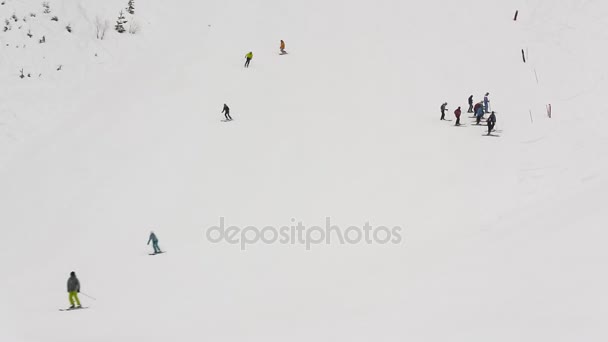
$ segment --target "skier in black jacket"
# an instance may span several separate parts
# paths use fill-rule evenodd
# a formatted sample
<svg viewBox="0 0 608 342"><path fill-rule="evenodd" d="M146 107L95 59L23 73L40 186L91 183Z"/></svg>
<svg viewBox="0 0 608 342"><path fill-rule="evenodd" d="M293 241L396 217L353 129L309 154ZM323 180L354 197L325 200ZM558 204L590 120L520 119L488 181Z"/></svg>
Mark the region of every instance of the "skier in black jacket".
<svg viewBox="0 0 608 342"><path fill-rule="evenodd" d="M495 112L492 111L490 116L488 117L487 122L488 131L487 135L490 135L495 126L496 120Z"/></svg>
<svg viewBox="0 0 608 342"><path fill-rule="evenodd" d="M441 112L441 116L440 120L445 120L445 111L447 110L446 105L447 107L447 102L444 102L441 106L440 108Z"/></svg>
<svg viewBox="0 0 608 342"><path fill-rule="evenodd" d="M468 99L469 108L467 112L469 113L473 113L473 95L471 95Z"/></svg>
<svg viewBox="0 0 608 342"><path fill-rule="evenodd" d="M226 121L230 121L233 120L229 113L230 111L229 107L225 104L224 105L222 112L223 113L225 114Z"/></svg>

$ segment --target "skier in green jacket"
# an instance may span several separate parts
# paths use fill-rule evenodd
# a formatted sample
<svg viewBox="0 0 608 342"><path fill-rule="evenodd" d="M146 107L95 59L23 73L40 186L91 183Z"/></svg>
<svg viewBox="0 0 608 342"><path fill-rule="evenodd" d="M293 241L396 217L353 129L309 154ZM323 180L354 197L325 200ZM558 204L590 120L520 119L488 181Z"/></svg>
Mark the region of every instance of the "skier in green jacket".
<svg viewBox="0 0 608 342"><path fill-rule="evenodd" d="M245 57L246 57L246 61L244 67L247 68L249 67L250 62L253 57L253 53L251 51L247 53Z"/></svg>

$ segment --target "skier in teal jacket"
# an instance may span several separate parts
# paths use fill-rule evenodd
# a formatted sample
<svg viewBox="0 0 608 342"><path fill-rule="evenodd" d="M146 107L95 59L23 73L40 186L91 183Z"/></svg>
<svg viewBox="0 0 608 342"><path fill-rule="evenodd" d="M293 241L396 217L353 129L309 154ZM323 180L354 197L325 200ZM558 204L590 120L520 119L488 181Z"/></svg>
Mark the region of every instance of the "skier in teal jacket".
<svg viewBox="0 0 608 342"><path fill-rule="evenodd" d="M147 244L149 245L151 241L152 242L155 254L160 253L162 252L158 245L158 239L153 231L151 231L150 234L149 239Z"/></svg>

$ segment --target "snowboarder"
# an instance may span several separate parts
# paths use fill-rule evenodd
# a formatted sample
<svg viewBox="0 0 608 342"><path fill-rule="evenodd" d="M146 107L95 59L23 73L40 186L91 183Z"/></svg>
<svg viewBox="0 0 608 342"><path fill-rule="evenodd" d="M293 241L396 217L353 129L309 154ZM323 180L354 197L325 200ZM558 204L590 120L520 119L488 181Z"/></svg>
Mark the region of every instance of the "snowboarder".
<svg viewBox="0 0 608 342"><path fill-rule="evenodd" d="M225 104L224 105L222 112L223 114L224 112L226 121L230 121L233 120L229 113L230 111L229 107Z"/></svg>
<svg viewBox="0 0 608 342"><path fill-rule="evenodd" d="M149 239L147 244L149 245L151 241L152 242L154 251L154 254L161 253L163 253L162 252L158 245L158 239L153 231L151 231L150 234Z"/></svg>
<svg viewBox="0 0 608 342"><path fill-rule="evenodd" d="M471 95L468 99L469 108L467 112L469 113L473 113L473 95Z"/></svg>
<svg viewBox="0 0 608 342"><path fill-rule="evenodd" d="M280 42L280 50L281 54L286 54L287 52L285 50L285 43L282 39Z"/></svg>
<svg viewBox="0 0 608 342"><path fill-rule="evenodd" d="M482 103L481 102L475 105L475 110L476 124L479 125L484 114L484 111Z"/></svg>
<svg viewBox="0 0 608 342"><path fill-rule="evenodd" d="M78 279L76 276L74 271L72 271L69 278L67 282L67 290L69 294L69 298L70 304L71 304L70 309L78 308L82 307L79 300L78 295L80 291L80 284ZM74 305L76 304L77 306Z"/></svg>
<svg viewBox="0 0 608 342"><path fill-rule="evenodd" d="M487 92L484 97L483 104L484 102L484 113L489 113L489 103L490 101L488 97L489 96L489 92Z"/></svg>
<svg viewBox="0 0 608 342"><path fill-rule="evenodd" d="M447 107L447 102L444 102L441 106L440 108L441 112L441 116L440 120L445 120L445 111L447 110L446 105Z"/></svg>
<svg viewBox="0 0 608 342"><path fill-rule="evenodd" d="M492 110L491 114L487 120L487 123L488 131L487 135L490 135L495 126L496 120L495 112L493 111Z"/></svg>
<svg viewBox="0 0 608 342"><path fill-rule="evenodd" d="M246 61L244 67L247 68L249 67L250 62L253 57L253 53L251 51L247 53L245 57L246 57Z"/></svg>
<svg viewBox="0 0 608 342"><path fill-rule="evenodd" d="M458 126L460 126L461 107L458 107L454 112L454 113L456 117L456 121L455 125Z"/></svg>

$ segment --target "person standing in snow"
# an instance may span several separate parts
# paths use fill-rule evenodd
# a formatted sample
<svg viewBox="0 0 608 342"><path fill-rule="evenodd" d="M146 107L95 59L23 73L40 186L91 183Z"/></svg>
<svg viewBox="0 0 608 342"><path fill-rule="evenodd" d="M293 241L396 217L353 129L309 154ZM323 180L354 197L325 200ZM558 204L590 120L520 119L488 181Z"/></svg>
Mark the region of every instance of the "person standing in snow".
<svg viewBox="0 0 608 342"><path fill-rule="evenodd" d="M280 42L280 50L281 54L286 54L285 47L285 43L282 39Z"/></svg>
<svg viewBox="0 0 608 342"><path fill-rule="evenodd" d="M149 245L151 241L152 242L154 251L154 254L161 253L163 253L162 252L158 245L158 239L153 231L151 231L150 234L149 239L147 244Z"/></svg>
<svg viewBox="0 0 608 342"><path fill-rule="evenodd" d="M484 111L485 113L489 113L489 103L490 101L488 97L489 96L489 92L487 92L484 97L483 104L484 102Z"/></svg>
<svg viewBox="0 0 608 342"><path fill-rule="evenodd" d="M476 103L475 110L476 124L479 125L484 114L484 111L482 103L481 102L477 104Z"/></svg>
<svg viewBox="0 0 608 342"><path fill-rule="evenodd" d="M487 120L487 123L488 131L487 135L490 135L495 126L496 120L495 112L493 111L492 110L491 114Z"/></svg>
<svg viewBox="0 0 608 342"><path fill-rule="evenodd" d="M70 309L79 308L81 308L81 304L78 297L78 293L80 292L80 284L78 279L76 276L74 271L72 271L69 278L67 282L67 292L69 293ZM77 306L74 305L76 304Z"/></svg>
<svg viewBox="0 0 608 342"><path fill-rule="evenodd" d="M479 102L475 104L473 110L474 115L476 115L480 107L482 107L482 104L483 103Z"/></svg>
<svg viewBox="0 0 608 342"><path fill-rule="evenodd" d="M245 57L246 57L246 61L244 67L247 68L249 67L250 62L253 57L253 53L251 51L247 53Z"/></svg>
<svg viewBox="0 0 608 342"><path fill-rule="evenodd" d="M458 107L454 112L454 113L456 117L456 121L455 125L458 126L460 126L461 107Z"/></svg>
<svg viewBox="0 0 608 342"><path fill-rule="evenodd" d="M441 116L440 120L445 120L445 111L447 110L446 105L447 107L447 102L444 102L441 106L440 108L441 112Z"/></svg>
<svg viewBox="0 0 608 342"><path fill-rule="evenodd" d="M473 113L473 95L471 95L468 99L469 108L467 112L469 113Z"/></svg>
<svg viewBox="0 0 608 342"><path fill-rule="evenodd" d="M224 104L222 112L223 114L224 112L226 121L231 121L232 119L229 113L230 111L229 107L225 104Z"/></svg>

